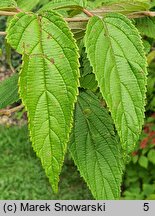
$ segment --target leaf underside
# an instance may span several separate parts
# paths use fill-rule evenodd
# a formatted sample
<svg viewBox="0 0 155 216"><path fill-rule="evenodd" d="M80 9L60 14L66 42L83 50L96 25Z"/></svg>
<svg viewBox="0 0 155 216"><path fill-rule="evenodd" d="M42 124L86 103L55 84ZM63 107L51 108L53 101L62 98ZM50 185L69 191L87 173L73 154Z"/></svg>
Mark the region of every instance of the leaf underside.
<svg viewBox="0 0 155 216"><path fill-rule="evenodd" d="M91 191L93 195L96 199L104 200L111 199L118 199L120 195L120 189L122 177L122 162L121 155L118 144L115 137L112 119L105 108L101 106L101 103L95 95L89 91L83 92L78 96L78 101L76 105L75 112L75 119L70 142L69 149L76 165L77 165L81 175L85 180Z"/></svg>
<svg viewBox="0 0 155 216"><path fill-rule="evenodd" d="M104 19L101 19L97 17L92 17L89 22L88 25L85 38L85 42L86 50L98 82L102 94L110 110L117 130L120 137L123 149L129 154L134 148L140 134L144 119L144 111L146 86L146 61L141 40L137 30L126 17L120 14L111 13L113 14L106 15Z"/></svg>
<svg viewBox="0 0 155 216"><path fill-rule="evenodd" d="M51 11L49 12L45 12L39 15L20 13L12 20L7 32L7 40L19 53L23 54L23 64L19 80L20 96L28 112L30 133L33 147L39 157L41 158L42 164L51 183L54 191L57 191L59 176L63 162L66 149L66 144L68 140L72 119L73 108L77 93L78 85L78 78L79 74L78 67L78 56L77 47L70 31L66 23L56 12Z"/></svg>

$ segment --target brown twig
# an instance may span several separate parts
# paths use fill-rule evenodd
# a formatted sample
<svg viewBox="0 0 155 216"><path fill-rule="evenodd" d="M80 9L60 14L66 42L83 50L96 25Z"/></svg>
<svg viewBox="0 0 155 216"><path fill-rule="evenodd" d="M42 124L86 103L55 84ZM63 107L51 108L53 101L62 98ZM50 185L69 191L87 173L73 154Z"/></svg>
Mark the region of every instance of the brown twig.
<svg viewBox="0 0 155 216"><path fill-rule="evenodd" d="M94 14L86 9L83 9L83 12L89 17L93 17L94 15Z"/></svg>
<svg viewBox="0 0 155 216"><path fill-rule="evenodd" d="M10 109L4 109L0 110L0 116L3 115L9 116L13 113L19 111L24 108L24 104L23 106L22 104L18 106Z"/></svg>
<svg viewBox="0 0 155 216"><path fill-rule="evenodd" d="M14 12L4 11L0 11L0 15L3 16L13 16L17 14L19 12Z"/></svg>
<svg viewBox="0 0 155 216"><path fill-rule="evenodd" d="M17 12L23 12L23 10L17 7L16 8Z"/></svg>
<svg viewBox="0 0 155 216"><path fill-rule="evenodd" d="M64 19L68 22L86 22L90 19L89 18L79 17L77 18L66 18Z"/></svg>
<svg viewBox="0 0 155 216"><path fill-rule="evenodd" d="M128 18L134 18L149 17L155 17L155 12L153 11L138 11L136 12L126 13L126 16L128 16ZM105 16L103 15L109 13L113 12L117 12L122 13L126 11L123 10L119 11L112 9L113 10L102 8L104 9L97 9L90 12L97 16L101 16L99 17Z"/></svg>
<svg viewBox="0 0 155 216"><path fill-rule="evenodd" d="M127 15L129 18L135 18L148 17L155 17L155 12L153 11L140 11L138 12L134 12Z"/></svg>
<svg viewBox="0 0 155 216"><path fill-rule="evenodd" d="M155 12L153 11L144 11L140 12L134 12L138 14L136 15L140 14L146 16L154 17L155 16Z"/></svg>

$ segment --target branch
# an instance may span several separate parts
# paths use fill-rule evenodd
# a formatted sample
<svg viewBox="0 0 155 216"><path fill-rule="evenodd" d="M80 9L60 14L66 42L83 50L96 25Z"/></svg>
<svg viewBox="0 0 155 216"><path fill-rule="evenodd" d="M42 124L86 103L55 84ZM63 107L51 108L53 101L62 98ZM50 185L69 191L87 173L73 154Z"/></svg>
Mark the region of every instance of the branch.
<svg viewBox="0 0 155 216"><path fill-rule="evenodd" d="M85 17L66 18L63 18L68 22L88 22L90 17L95 16L95 15L101 17L102 17L106 14L112 12L116 12L118 11L107 9L98 9L91 11L86 10L88 9L83 9L83 12L88 16L87 18ZM133 18L150 17L155 17L155 12L153 11L136 11L138 12L134 12L132 13L126 14L127 17L133 19ZM20 11L21 13L21 9L17 8L15 9L18 11L14 12L4 11L0 11L0 17L1 15L4 16L13 16L19 13ZM0 32L0 36L3 35L1 36L6 36L6 32Z"/></svg>
<svg viewBox="0 0 155 216"><path fill-rule="evenodd" d="M83 12L89 17L93 17L94 15L94 14L86 9L83 9Z"/></svg>
<svg viewBox="0 0 155 216"><path fill-rule="evenodd" d="M77 18L65 18L65 21L70 22L88 22L89 18L79 17Z"/></svg>
<svg viewBox="0 0 155 216"><path fill-rule="evenodd" d="M130 14L126 15L130 18L135 18L148 17L155 17L155 12L153 11L141 11L137 12L134 12Z"/></svg>
<svg viewBox="0 0 155 216"><path fill-rule="evenodd" d="M145 16L150 17L155 17L155 12L153 11L135 11L137 12L133 12L126 14L125 15L129 18L136 18L147 17ZM113 10L102 8L104 9L97 9L90 12L94 14L94 15L102 17L103 16L108 13L115 12L123 13L124 11L124 13L127 11L120 10L122 11L117 10L119 11L112 9Z"/></svg>
<svg viewBox="0 0 155 216"><path fill-rule="evenodd" d="M0 11L0 16L13 16L17 14L19 12L14 12L4 11Z"/></svg>
<svg viewBox="0 0 155 216"><path fill-rule="evenodd" d="M0 35L5 36L6 36L6 32L0 32Z"/></svg>
<svg viewBox="0 0 155 216"><path fill-rule="evenodd" d="M4 109L0 110L0 116L5 115L9 116L13 113L19 111L24 108L24 104L23 106L22 104L18 106L10 109Z"/></svg>

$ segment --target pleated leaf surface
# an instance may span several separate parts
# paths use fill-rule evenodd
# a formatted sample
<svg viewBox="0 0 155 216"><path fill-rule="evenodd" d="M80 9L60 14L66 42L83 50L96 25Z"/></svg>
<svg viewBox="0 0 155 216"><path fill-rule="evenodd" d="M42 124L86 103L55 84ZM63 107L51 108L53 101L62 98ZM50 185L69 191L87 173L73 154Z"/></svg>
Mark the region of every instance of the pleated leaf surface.
<svg viewBox="0 0 155 216"><path fill-rule="evenodd" d="M113 122L107 111L101 104L97 97L92 92L89 91L80 93L76 106L75 113L75 119L74 126L72 132L69 148L74 161L78 168L82 177L84 178L92 193L95 199L105 200L110 199L118 199L120 196L120 189L122 178L122 169L123 165L121 157L121 153L119 148L119 144L116 139L114 131Z"/></svg>
<svg viewBox="0 0 155 216"><path fill-rule="evenodd" d="M33 147L41 161L46 173L50 180L54 191L57 191L59 176L63 162L72 121L72 116L74 105L76 100L78 84L78 78L79 74L78 67L79 65L77 48L71 32L66 23L56 12L50 11L38 15L31 13L20 13L14 17L7 31L7 40L19 53L23 54L23 64L19 80L20 96L28 112L29 126Z"/></svg>
<svg viewBox="0 0 155 216"><path fill-rule="evenodd" d="M120 137L123 149L129 154L133 150L141 132L141 130L144 120L144 111L146 86L146 61L141 40L137 30L132 24L130 20L123 15L114 13L106 15L102 20L98 17L92 17L88 23L85 41L86 50L94 72L104 99L105 99L110 110L117 130Z"/></svg>

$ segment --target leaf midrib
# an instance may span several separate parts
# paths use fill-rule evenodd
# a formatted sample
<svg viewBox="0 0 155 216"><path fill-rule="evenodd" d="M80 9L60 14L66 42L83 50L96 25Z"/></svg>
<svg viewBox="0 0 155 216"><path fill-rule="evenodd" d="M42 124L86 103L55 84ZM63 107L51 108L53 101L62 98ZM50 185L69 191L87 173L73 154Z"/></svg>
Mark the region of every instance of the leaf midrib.
<svg viewBox="0 0 155 216"><path fill-rule="evenodd" d="M53 157L53 153L52 142L51 133L51 129L50 127L51 123L50 112L48 104L49 101L47 93L48 90L47 85L46 79L45 66L45 60L46 59L42 58L43 63L44 79L44 91L46 95L46 104L48 117L48 121L49 137L50 144L51 156L51 163L52 165ZM45 55L44 52L42 42L42 34L41 21L38 19L41 17L37 17L38 25L38 26L40 29L39 33L40 32L39 36L40 38L40 46L41 52L44 56ZM53 166L50 166L52 170L52 173L54 173L54 171ZM59 165L59 169L60 171L60 167ZM48 137L48 134L47 135ZM43 149L43 146L42 147Z"/></svg>
<svg viewBox="0 0 155 216"><path fill-rule="evenodd" d="M100 19L103 24L104 29L103 27L104 30L105 28L106 33L111 49L111 53L113 57L113 59L115 63L115 67L117 71L119 81L121 84L120 75L119 77L119 72L116 59L114 53L112 44L110 38L110 36L107 25L106 26L106 22L103 21L105 20ZM127 124L128 123L125 110L122 98L122 90L121 85L119 85L120 91L120 95L121 99L120 102L122 105L122 111L123 109L122 113L124 113L124 117ZM128 150L128 143L126 142L125 141L126 145L125 143L126 147L126 150ZM129 126L127 129L127 135L128 133ZM114 117L114 121L116 124L116 121ZM118 132L121 133L120 128ZM122 136L123 141L122 139L123 142L124 144L124 140ZM131 99L132 101L132 98Z"/></svg>

